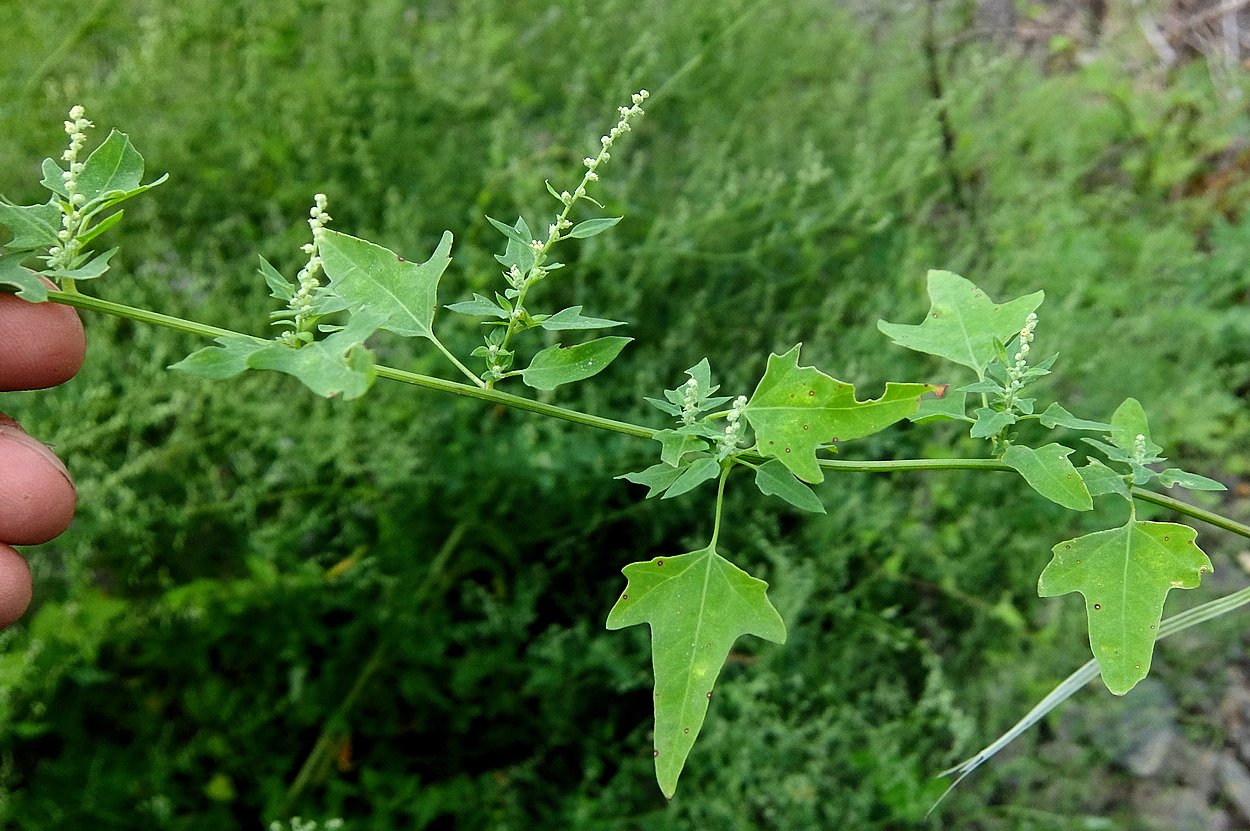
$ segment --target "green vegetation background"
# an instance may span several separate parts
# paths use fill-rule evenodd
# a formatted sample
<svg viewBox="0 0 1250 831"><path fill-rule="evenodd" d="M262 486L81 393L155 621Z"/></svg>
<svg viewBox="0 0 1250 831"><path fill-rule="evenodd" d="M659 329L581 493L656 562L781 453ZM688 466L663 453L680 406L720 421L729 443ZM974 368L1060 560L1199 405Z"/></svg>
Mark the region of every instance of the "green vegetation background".
<svg viewBox="0 0 1250 831"><path fill-rule="evenodd" d="M80 514L68 535L29 552L39 585L33 614L0 638L0 826L18 829L247 828L280 816L343 817L349 829L432 828L706 829L1135 827L1125 776L1096 741L1065 757L1045 754L1039 732L964 784L932 820L923 815L945 786L932 775L995 736L1088 655L1080 602L1034 596L1051 545L1082 525L1005 475L834 476L821 490L830 514L815 520L731 488L723 549L768 581L792 632L786 647L739 644L674 802L664 803L652 774L647 632L602 629L625 563L698 545L708 533L710 495L655 505L613 475L648 464L654 446L382 383L360 402L320 401L276 374L213 385L164 370L198 345L188 338L91 315L89 360L78 380L55 392L3 396L0 404L63 454L79 482ZM945 148L919 4L870 4L857 12L829 3L477 0L47 2L0 4L0 192L21 203L39 200L37 162L61 149L63 112L81 102L101 129L122 128L169 183L130 207L101 296L261 334L269 307L256 255L294 272L313 192L329 193L336 227L422 259L445 228L458 238L442 301L498 285L487 214L543 220L553 207L542 180L566 188L630 91L652 90L647 116L614 155L601 191L623 224L565 254L574 267L540 289L546 306L582 302L589 313L628 320L635 342L611 370L553 400L659 425L641 404L706 355L729 393L750 392L769 351L804 341L804 359L870 390L888 379L962 383L959 373L887 345L873 323L919 317L927 267L963 272L998 298L1046 289L1037 349L1065 344L1052 392L1082 416L1102 419L1128 394L1143 400L1161 442L1184 467L1230 480L1248 473L1250 338L1247 190L1193 188L1248 126L1198 61L1162 79L1110 43L1082 66L968 36L967 3L942 4L934 33L953 146ZM1184 706L1186 732L1213 746L1223 741L1212 711L1244 639L1232 621L1160 648L1156 673ZM943 429L900 429L845 449L848 456L970 455L985 451ZM1235 543L1201 527L1218 580L1173 604L1192 604L1238 584ZM393 340L377 345L384 363L441 373L429 352ZM465 355L478 337L467 320L442 316L445 338ZM290 786L324 730L329 751L296 794ZM1078 700L1090 709L1147 706L1091 690ZM340 706L371 660L378 665L350 707Z"/></svg>

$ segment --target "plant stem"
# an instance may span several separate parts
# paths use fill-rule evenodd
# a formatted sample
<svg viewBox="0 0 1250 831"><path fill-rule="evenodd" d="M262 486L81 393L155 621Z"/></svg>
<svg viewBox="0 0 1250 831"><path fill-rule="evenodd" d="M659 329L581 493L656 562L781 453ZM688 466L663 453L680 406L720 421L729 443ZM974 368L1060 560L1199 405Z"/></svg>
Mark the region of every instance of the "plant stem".
<svg viewBox="0 0 1250 831"><path fill-rule="evenodd" d="M380 365L376 369L377 376L423 388L486 401L585 426L649 440L657 431L652 428L560 407L492 389L487 386L475 386ZM204 337L241 337L264 340L238 332L76 293L49 291L48 300L81 309L91 310ZM832 471L876 473L954 470L1015 471L1010 466L996 459L932 459L866 460L819 459L820 468ZM1133 488L1132 493L1135 498L1150 502L1250 539L1250 526L1159 493ZM742 454L745 459L758 460L753 454Z"/></svg>
<svg viewBox="0 0 1250 831"><path fill-rule="evenodd" d="M486 388L486 383L465 366L444 344L431 333L430 339L445 357L463 374L477 386L481 388Z"/></svg>
<svg viewBox="0 0 1250 831"><path fill-rule="evenodd" d="M1135 498L1158 505L1205 522L1243 537L1250 538L1250 526L1233 520L1217 513L1185 503L1170 496L1134 487L1130 490Z"/></svg>
<svg viewBox="0 0 1250 831"><path fill-rule="evenodd" d="M731 461L730 463L723 465L719 478L717 495L715 505L714 526L710 543L708 547L714 549L717 543L721 525L723 501L726 480L734 465Z"/></svg>

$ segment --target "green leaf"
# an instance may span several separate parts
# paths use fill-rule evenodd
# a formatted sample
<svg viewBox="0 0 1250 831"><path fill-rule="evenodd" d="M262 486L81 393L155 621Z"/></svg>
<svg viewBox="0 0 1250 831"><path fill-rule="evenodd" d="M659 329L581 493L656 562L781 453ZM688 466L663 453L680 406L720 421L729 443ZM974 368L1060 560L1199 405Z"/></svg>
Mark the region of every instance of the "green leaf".
<svg viewBox="0 0 1250 831"><path fill-rule="evenodd" d="M510 270L514 265L522 274L528 273L535 265L537 253L532 246L533 235L523 217L518 217L514 227L508 231L504 232L508 239L504 255L495 255L496 260ZM561 266L556 263L547 263L543 266L549 271ZM498 228L502 223L495 223Z"/></svg>
<svg viewBox="0 0 1250 831"><path fill-rule="evenodd" d="M271 291L270 297L286 302L293 297L297 287L284 276L261 255L260 260L259 272L263 277Z"/></svg>
<svg viewBox="0 0 1250 831"><path fill-rule="evenodd" d="M59 207L54 204L19 206L0 201L0 224L8 228L13 238L5 244L5 248L11 251L28 251L42 249L59 244L57 234L61 226L61 212Z"/></svg>
<svg viewBox="0 0 1250 831"><path fill-rule="evenodd" d="M47 270L43 272L45 277L80 280L96 279L106 273L109 267L108 263L112 256L120 249L114 248L96 256L82 266L70 269L63 269Z"/></svg>
<svg viewBox="0 0 1250 831"><path fill-rule="evenodd" d="M1142 435L1145 439L1147 458L1156 456L1163 449L1152 442L1147 417L1142 405L1135 398L1127 398L1113 413L1111 423L1111 441L1118 447L1130 454L1134 451L1137 436Z"/></svg>
<svg viewBox="0 0 1250 831"><path fill-rule="evenodd" d="M491 217L487 216L486 218L490 224L511 241L527 248L531 247L532 238L529 234L525 233L519 228L510 226Z"/></svg>
<svg viewBox="0 0 1250 831"><path fill-rule="evenodd" d="M980 376L996 355L995 338L1005 343L1024 326L1028 314L1036 310L1044 299L1044 293L1040 291L1000 305L995 304L971 282L950 272L933 270L928 273L928 293L932 306L924 322L918 326L878 321L878 328L900 346L941 357L971 368Z"/></svg>
<svg viewBox="0 0 1250 831"><path fill-rule="evenodd" d="M1106 423L1078 418L1057 403L1053 403L1038 417L1041 425L1052 430L1055 426L1078 430L1108 432L1112 431L1112 426Z"/></svg>
<svg viewBox="0 0 1250 831"><path fill-rule="evenodd" d="M1055 503L1072 510L1083 511L1092 509L1093 505L1091 496L1080 474L1068 459L1073 449L1056 443L1052 443L1036 449L1020 445L1013 445L1008 448L1002 460L1016 470L1035 491Z"/></svg>
<svg viewBox="0 0 1250 831"><path fill-rule="evenodd" d="M651 437L661 444L661 460L668 465L679 465L683 457L689 453L707 450L709 446L708 442L701 438L689 433L666 429L657 432Z"/></svg>
<svg viewBox="0 0 1250 831"><path fill-rule="evenodd" d="M69 195L65 188L63 176L65 172L56 161L47 157L42 163L43 178L40 183L55 195L67 199Z"/></svg>
<svg viewBox="0 0 1250 831"><path fill-rule="evenodd" d="M608 630L644 623L650 624L655 685L653 698L655 711L654 748L657 779L663 794L670 798L674 795L679 777L705 719L717 676L736 639L748 634L781 644L786 640L785 624L766 596L767 583L750 576L709 547L699 551L627 565L623 571L629 583L607 618Z"/></svg>
<svg viewBox="0 0 1250 831"><path fill-rule="evenodd" d="M541 320L540 325L547 330L578 330L604 328L609 328L626 324L624 322L584 316L581 313L583 307L579 305L564 309Z"/></svg>
<svg viewBox="0 0 1250 831"><path fill-rule="evenodd" d="M1131 518L1126 526L1087 535L1060 543L1053 548L1054 557L1041 574L1038 593L1044 598L1078 591L1085 597L1091 647L1108 690L1122 696L1148 673L1165 598L1172 588L1197 588L1202 575L1212 570L1211 562L1195 543L1196 531L1186 526L1172 523L1142 522Z"/></svg>
<svg viewBox="0 0 1250 831"><path fill-rule="evenodd" d="M825 444L867 436L903 419L917 411L921 394L934 390L933 385L889 382L881 398L861 402L856 399L853 385L834 379L814 368L798 366L799 344L783 355L770 355L765 373L744 411L757 437L756 451L767 458L777 458L797 477L809 483L818 483L824 480L816 458L816 449Z"/></svg>
<svg viewBox="0 0 1250 831"><path fill-rule="evenodd" d="M780 460L772 459L756 469L755 484L764 495L776 496L796 507L814 513L826 513L824 506L811 488L797 479Z"/></svg>
<svg viewBox="0 0 1250 831"><path fill-rule="evenodd" d="M1192 490L1217 491L1222 491L1227 489L1225 485L1213 479L1179 469L1170 468L1161 472L1158 477L1161 484L1166 487L1170 488L1176 485Z"/></svg>
<svg viewBox="0 0 1250 831"><path fill-rule="evenodd" d="M295 377L316 394L328 398L340 395L349 400L363 395L373 383L375 375L372 353L363 347L364 341L378 329L385 318L384 313L374 310L366 310L353 315L345 327L322 340L297 348L274 342L248 356L247 363L249 368L278 371Z"/></svg>
<svg viewBox="0 0 1250 831"><path fill-rule="evenodd" d="M28 251L0 255L0 286L7 286L15 289L18 297L30 302L43 302L47 298L48 286L33 272L21 265L22 260L29 255Z"/></svg>
<svg viewBox="0 0 1250 831"><path fill-rule="evenodd" d="M974 413L976 418L969 435L974 438L988 438L996 435L1004 429L1017 421L1017 415L1011 411L999 411L985 407L977 409Z"/></svg>
<svg viewBox="0 0 1250 831"><path fill-rule="evenodd" d="M633 483L647 486L649 490L646 498L652 498L662 493L670 487L683 472L678 467L664 463L660 463L638 472L633 472L620 475L614 478L624 479Z"/></svg>
<svg viewBox="0 0 1250 831"><path fill-rule="evenodd" d="M663 495L663 499L675 498L688 492L698 486L715 479L720 475L721 469L719 463L714 459L705 457L696 459L683 469L680 475L667 489Z"/></svg>
<svg viewBox="0 0 1250 831"><path fill-rule="evenodd" d="M87 230L78 234L77 238L80 244L86 244L108 230L122 220L124 213L123 209L116 212L92 226Z"/></svg>
<svg viewBox="0 0 1250 831"><path fill-rule="evenodd" d="M91 153L78 177L78 190L89 202L110 193L131 191L139 188L144 170L144 160L131 143L127 135L113 130L103 143Z"/></svg>
<svg viewBox="0 0 1250 831"><path fill-rule="evenodd" d="M520 372L523 381L533 389L550 390L560 385L585 379L600 372L617 357L626 344L634 339L625 337L607 337L566 348L557 344L543 350L536 355L528 367Z"/></svg>
<svg viewBox="0 0 1250 831"><path fill-rule="evenodd" d="M212 380L223 380L234 377L248 369L248 360L251 355L275 345L271 342L236 336L228 336L214 339L218 346L210 346L202 348L169 367L195 376Z"/></svg>
<svg viewBox="0 0 1250 831"><path fill-rule="evenodd" d="M1095 497L1107 494L1116 494L1131 502L1132 497L1123 475L1118 473L1096 459L1090 459L1087 464L1078 470L1091 496Z"/></svg>
<svg viewBox="0 0 1250 831"><path fill-rule="evenodd" d="M319 235L318 247L332 291L347 302L353 311L367 308L384 314L381 329L403 336L433 338L433 320L437 306L437 285L451 260L452 234L445 231L436 250L425 263L411 263L386 248L352 236L324 229Z"/></svg>
<svg viewBox="0 0 1250 831"><path fill-rule="evenodd" d="M599 234L618 224L623 217L607 217L586 220L574 226L565 236L571 238L588 238Z"/></svg>
<svg viewBox="0 0 1250 831"><path fill-rule="evenodd" d="M909 416L909 420L915 423L924 423L947 420L956 420L974 424L974 420L967 415L966 393L959 391L947 391L939 395L926 395L921 398L919 407L913 415ZM944 387L938 387L935 392L941 391Z"/></svg>
<svg viewBox="0 0 1250 831"><path fill-rule="evenodd" d="M501 308L500 305L474 292L472 300L455 303L445 306L449 310L461 314L472 316L494 317L501 319L507 319L509 313L507 309Z"/></svg>

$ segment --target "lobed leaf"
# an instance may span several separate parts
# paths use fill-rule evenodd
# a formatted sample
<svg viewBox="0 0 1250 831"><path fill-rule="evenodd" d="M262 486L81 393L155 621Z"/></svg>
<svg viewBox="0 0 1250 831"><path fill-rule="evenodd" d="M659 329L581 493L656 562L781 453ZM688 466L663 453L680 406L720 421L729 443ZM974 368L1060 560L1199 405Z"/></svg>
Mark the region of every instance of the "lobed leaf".
<svg viewBox="0 0 1250 831"><path fill-rule="evenodd" d="M995 341L1006 342L1024 326L1028 314L1036 310L1044 299L1044 292L1039 291L1000 305L994 303L969 280L947 271L931 270L928 274L928 293L932 306L923 323L916 325L901 324L879 321L878 328L900 346L941 357L971 368L980 376L996 355Z"/></svg>
<svg viewBox="0 0 1250 831"><path fill-rule="evenodd" d="M1039 596L1047 597L1079 592L1085 597L1091 647L1108 690L1122 696L1148 674L1165 598L1172 588L1197 588L1203 575L1213 570L1209 558L1196 546L1196 531L1186 526L1172 523L1144 522L1131 518L1125 526L1090 534L1060 543L1053 548L1053 558L1039 577Z"/></svg>
<svg viewBox="0 0 1250 831"><path fill-rule="evenodd" d="M341 395L346 399L357 398L369 389L375 377L373 354L363 347L364 341L376 331L384 318L381 312L365 311L352 316L345 326L324 339L296 348L277 342L235 336L216 338L217 346L204 347L169 368L212 380L229 379L248 369L272 370L293 376L314 392L327 398Z"/></svg>
<svg viewBox="0 0 1250 831"><path fill-rule="evenodd" d="M973 423L975 420L967 415L967 393L962 391L944 391L941 386L935 389L936 395L927 395L922 397L917 411L908 418L914 423L925 423L933 421L955 420Z"/></svg>
<svg viewBox="0 0 1250 831"><path fill-rule="evenodd" d="M28 256L28 252L17 252L8 254L0 255L0 287L10 287L16 291L17 296L29 302L43 302L47 298L48 286L40 279L38 275L21 265L22 260Z"/></svg>
<svg viewBox="0 0 1250 831"><path fill-rule="evenodd" d="M922 393L936 389L933 385L889 382L881 398L861 402L856 399L853 385L835 379L812 367L798 367L800 345L796 346L783 355L770 355L765 373L743 412L758 437L756 451L766 458L777 458L801 480L811 483L823 482L815 451L823 445L870 435L915 413Z"/></svg>
<svg viewBox="0 0 1250 831"><path fill-rule="evenodd" d="M10 251L29 251L47 248L58 244L58 234L61 224L61 209L55 204L48 204L24 206L14 205L0 200L0 225L7 227L13 238L3 246Z"/></svg>
<svg viewBox="0 0 1250 831"><path fill-rule="evenodd" d="M55 160L46 157L41 167L43 178L40 183L55 195L65 199L69 199L69 193L65 188L63 176L64 171Z"/></svg>
<svg viewBox="0 0 1250 831"><path fill-rule="evenodd" d="M543 350L537 354L526 369L520 371L521 378L528 386L541 390L550 390L563 384L583 380L600 372L617 357L623 348L634 339L625 337L605 337L567 348L557 344Z"/></svg>
<svg viewBox="0 0 1250 831"><path fill-rule="evenodd" d="M1009 426L1013 424L1018 420L1018 416L1012 411L999 411L988 407L979 408L974 412L975 420L969 434L974 438L989 438L996 435Z"/></svg>
<svg viewBox="0 0 1250 831"><path fill-rule="evenodd" d="M699 551L627 565L623 570L628 582L624 592L609 613L606 626L610 631L647 622L651 629L655 713L654 750L657 780L664 795L671 798L690 752L704 722L719 671L736 639L748 634L781 644L786 640L785 624L766 596L767 583L752 577L709 547Z"/></svg>
<svg viewBox="0 0 1250 831"><path fill-rule="evenodd" d="M452 234L445 231L432 256L422 264L412 263L383 247L361 239L334 231L322 230L318 236L318 247L331 290L348 303L353 312L367 308L381 313L383 322L379 328L402 336L434 339L433 320L437 306L437 286L451 259Z"/></svg>
<svg viewBox="0 0 1250 831"><path fill-rule="evenodd" d="M1020 445L1011 445L1003 455L1003 461L1017 471L1033 489L1046 498L1066 508L1079 511L1091 510L1093 506L1091 495L1078 471L1067 458L1074 450L1055 442L1036 449Z"/></svg>
<svg viewBox="0 0 1250 831"><path fill-rule="evenodd" d="M709 448L708 442L703 438L689 432L666 429L657 432L651 437L661 444L661 460L666 464L675 466L680 464L683 457L688 453L704 451Z"/></svg>
<svg viewBox="0 0 1250 831"><path fill-rule="evenodd" d="M230 336L215 338L216 346L203 347L168 368L210 380L225 380L236 376L249 368L248 360L253 354L271 346L272 342L243 337Z"/></svg>

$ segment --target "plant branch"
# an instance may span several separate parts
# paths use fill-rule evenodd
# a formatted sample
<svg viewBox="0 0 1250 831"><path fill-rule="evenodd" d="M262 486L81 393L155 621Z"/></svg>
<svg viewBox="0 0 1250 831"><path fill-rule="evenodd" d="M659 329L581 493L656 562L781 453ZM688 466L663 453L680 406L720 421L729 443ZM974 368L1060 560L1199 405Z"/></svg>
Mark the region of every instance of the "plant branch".
<svg viewBox="0 0 1250 831"><path fill-rule="evenodd" d="M481 400L593 428L650 440L657 431L645 426L589 414L495 390L379 365L376 369L377 376L419 387ZM254 337L238 332L76 293L49 291L48 300L81 309L96 311L204 337ZM831 471L877 473L957 470L974 470L1014 472L1013 468L999 460L957 458L951 459L848 460L823 458L818 462L821 468ZM1134 497L1169 509L1250 539L1250 526L1159 493L1133 488ZM757 461L763 460L754 454L743 454L742 458Z"/></svg>

